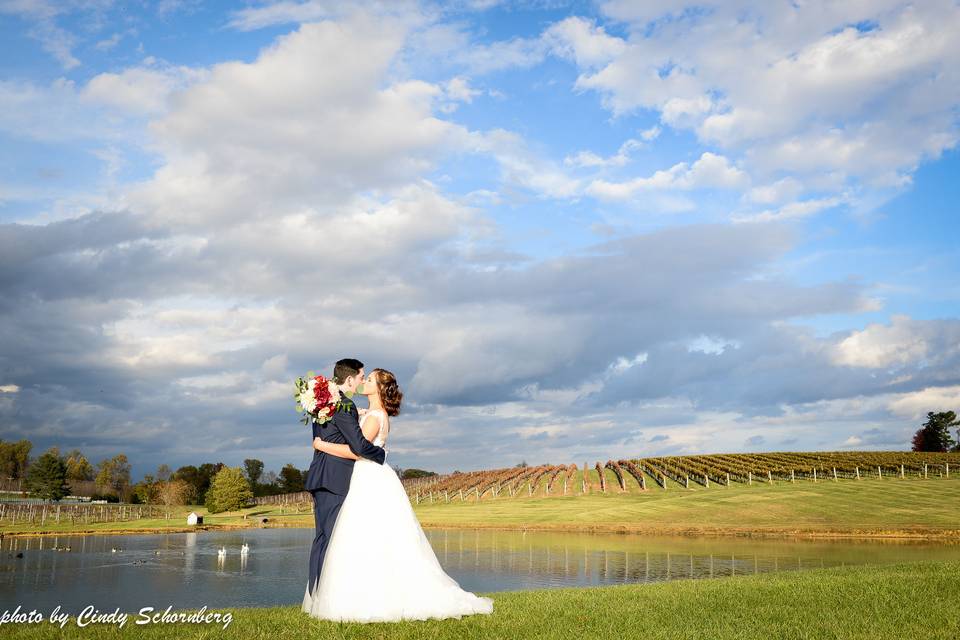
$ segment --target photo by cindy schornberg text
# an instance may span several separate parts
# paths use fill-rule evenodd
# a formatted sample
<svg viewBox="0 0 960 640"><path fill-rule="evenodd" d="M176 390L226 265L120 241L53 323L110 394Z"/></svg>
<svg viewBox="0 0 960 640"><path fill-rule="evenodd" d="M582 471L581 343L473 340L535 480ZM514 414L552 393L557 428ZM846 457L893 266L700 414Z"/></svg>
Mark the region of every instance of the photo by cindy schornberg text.
<svg viewBox="0 0 960 640"><path fill-rule="evenodd" d="M85 627L100 624L111 624L123 628L130 619L131 614L122 612L118 608L111 612L101 612L91 605L86 607L77 616L61 611L60 604L47 616L35 609L23 612L19 605L12 611L6 609L0 617L0 626L7 624L29 624L48 623L57 625L62 629L73 618L77 627ZM233 620L232 612L207 611L205 604L201 609L189 612L172 612L172 605L161 612L151 607L144 607L139 610L132 621L135 625L180 623L201 624L222 624L222 629L226 629Z"/></svg>

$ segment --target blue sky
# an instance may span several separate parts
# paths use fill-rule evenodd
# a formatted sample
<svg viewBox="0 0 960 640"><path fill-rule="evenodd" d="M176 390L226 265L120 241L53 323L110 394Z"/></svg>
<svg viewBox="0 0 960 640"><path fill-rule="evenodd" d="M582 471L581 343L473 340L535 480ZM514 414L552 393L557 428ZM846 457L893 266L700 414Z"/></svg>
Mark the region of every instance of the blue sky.
<svg viewBox="0 0 960 640"><path fill-rule="evenodd" d="M136 478L156 467L259 457L274 471L290 461L306 469L311 451L289 398L292 378L348 355L397 372L408 399L390 442L392 464L445 470L649 455L794 449L902 449L927 411L960 409L960 259L954 249L960 169L958 138L960 8L954 1L780 4L741 2L370 2L134 3L0 0L0 437L83 451L95 461L122 451L131 458Z"/></svg>

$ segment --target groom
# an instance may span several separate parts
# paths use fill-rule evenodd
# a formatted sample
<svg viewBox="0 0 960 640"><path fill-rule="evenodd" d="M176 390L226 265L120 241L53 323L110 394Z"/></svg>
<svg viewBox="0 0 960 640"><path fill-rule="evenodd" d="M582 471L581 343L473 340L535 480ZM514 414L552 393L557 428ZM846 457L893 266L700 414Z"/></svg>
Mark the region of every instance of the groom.
<svg viewBox="0 0 960 640"><path fill-rule="evenodd" d="M348 491L355 461L326 454L314 448L314 456L308 471L304 488L313 495L316 534L312 545L309 563L309 592L311 596L317 587L328 543L341 507ZM346 394L353 394L364 379L363 363L357 359L340 359L334 367L333 382L339 386L341 406L329 421L319 425L313 420L313 437L332 443L347 444L353 453L383 465L385 457L385 450L366 441L360 428L358 409Z"/></svg>

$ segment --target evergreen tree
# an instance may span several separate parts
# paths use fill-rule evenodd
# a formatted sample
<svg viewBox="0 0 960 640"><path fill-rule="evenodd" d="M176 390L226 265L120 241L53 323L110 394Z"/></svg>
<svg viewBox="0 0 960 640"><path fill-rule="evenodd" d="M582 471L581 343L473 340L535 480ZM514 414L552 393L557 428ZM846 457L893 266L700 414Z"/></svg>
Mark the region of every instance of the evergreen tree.
<svg viewBox="0 0 960 640"><path fill-rule="evenodd" d="M32 496L48 500L58 501L71 493L66 481L67 477L67 467L55 449L43 454L30 466L27 476L27 486Z"/></svg>
<svg viewBox="0 0 960 640"><path fill-rule="evenodd" d="M287 464L282 469L280 475L280 482L283 493L296 493L304 490L305 482L305 475L302 471L292 464Z"/></svg>
<svg viewBox="0 0 960 640"><path fill-rule="evenodd" d="M927 414L928 419L915 434L912 440L912 450L928 452L947 452L956 444L950 434L949 428L960 425L960 421L952 410L938 413L931 412Z"/></svg>
<svg viewBox="0 0 960 640"><path fill-rule="evenodd" d="M205 505L210 513L217 513L235 510L245 507L253 497L250 486L242 470L238 467L224 467L214 476L209 489L206 493Z"/></svg>

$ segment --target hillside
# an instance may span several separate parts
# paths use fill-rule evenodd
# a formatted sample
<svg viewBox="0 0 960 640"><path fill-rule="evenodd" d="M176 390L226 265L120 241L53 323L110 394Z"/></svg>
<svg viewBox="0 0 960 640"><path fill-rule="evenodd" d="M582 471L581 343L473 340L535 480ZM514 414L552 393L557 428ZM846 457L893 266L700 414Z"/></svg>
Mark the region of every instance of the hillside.
<svg viewBox="0 0 960 640"><path fill-rule="evenodd" d="M598 492L643 493L660 490L693 490L732 486L737 484L774 486L779 483L860 481L889 478L946 478L960 474L960 453L871 452L778 452L751 454L718 454L610 460L582 466L549 464L478 471L404 480L404 486L414 503L456 500L460 501L541 496L565 496Z"/></svg>

